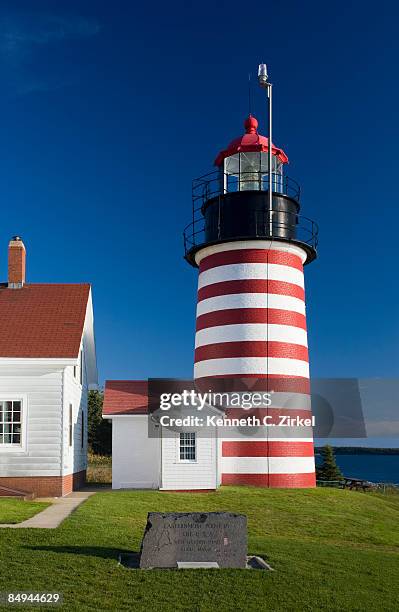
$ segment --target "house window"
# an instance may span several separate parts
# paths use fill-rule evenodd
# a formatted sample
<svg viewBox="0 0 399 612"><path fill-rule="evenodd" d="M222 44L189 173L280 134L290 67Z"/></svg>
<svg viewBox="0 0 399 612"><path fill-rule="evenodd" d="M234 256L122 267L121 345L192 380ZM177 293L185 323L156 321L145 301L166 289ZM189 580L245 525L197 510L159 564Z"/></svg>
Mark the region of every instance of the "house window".
<svg viewBox="0 0 399 612"><path fill-rule="evenodd" d="M15 445L21 446L22 426L22 400L5 400L0 402L0 445Z"/></svg>
<svg viewBox="0 0 399 612"><path fill-rule="evenodd" d="M81 447L83 450L84 446L85 426L85 414L83 409L81 419L82 419L81 426Z"/></svg>
<svg viewBox="0 0 399 612"><path fill-rule="evenodd" d="M71 403L69 406L69 446L72 447L73 441L73 407Z"/></svg>
<svg viewBox="0 0 399 612"><path fill-rule="evenodd" d="M196 433L180 433L180 461L196 461Z"/></svg>

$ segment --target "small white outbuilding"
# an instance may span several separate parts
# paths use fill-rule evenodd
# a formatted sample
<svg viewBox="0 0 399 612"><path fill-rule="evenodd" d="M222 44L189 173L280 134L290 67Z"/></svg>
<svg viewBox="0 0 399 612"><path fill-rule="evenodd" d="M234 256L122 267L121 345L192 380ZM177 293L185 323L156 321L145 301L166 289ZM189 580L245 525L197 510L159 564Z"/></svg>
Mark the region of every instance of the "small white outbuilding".
<svg viewBox="0 0 399 612"><path fill-rule="evenodd" d="M157 436L153 437L154 429L149 420L148 397L148 381L118 381L106 381L104 398L103 417L112 421L112 489L134 488L139 489L182 490L215 490L221 483L220 462L221 444L217 436L217 429L213 427L204 435L195 430L182 433L172 431L159 425Z"/></svg>

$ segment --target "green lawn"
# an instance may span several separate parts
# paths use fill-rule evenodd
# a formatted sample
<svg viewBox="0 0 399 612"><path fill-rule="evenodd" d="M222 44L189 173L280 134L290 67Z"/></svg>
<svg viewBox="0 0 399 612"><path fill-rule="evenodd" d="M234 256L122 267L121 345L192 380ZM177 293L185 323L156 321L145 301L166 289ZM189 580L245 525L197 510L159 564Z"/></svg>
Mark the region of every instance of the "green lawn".
<svg viewBox="0 0 399 612"><path fill-rule="evenodd" d="M77 610L221 612L269 610L274 612L305 611L397 611L399 596L399 497L329 489L297 490L274 490L230 487L208 494L145 492L105 492L94 495L56 530L0 530L0 591L17 590L60 591L64 593L64 609ZM249 523L249 552L265 556L276 572L250 570L130 570L117 565L116 558L119 551L138 551L148 511L175 511L203 511L230 510L247 514Z"/></svg>
<svg viewBox="0 0 399 612"><path fill-rule="evenodd" d="M25 501L20 499L10 498L4 498L0 497L0 524L14 524L19 523L30 518L50 505L50 504L43 502L37 502ZM0 545L0 551L1 549L1 543ZM1 532L3 535L4 531Z"/></svg>

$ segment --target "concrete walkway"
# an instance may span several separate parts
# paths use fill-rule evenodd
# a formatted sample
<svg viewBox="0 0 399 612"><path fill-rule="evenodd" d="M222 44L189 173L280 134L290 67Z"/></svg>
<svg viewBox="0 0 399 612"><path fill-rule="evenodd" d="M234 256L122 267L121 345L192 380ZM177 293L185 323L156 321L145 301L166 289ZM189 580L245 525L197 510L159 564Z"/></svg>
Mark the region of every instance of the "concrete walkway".
<svg viewBox="0 0 399 612"><path fill-rule="evenodd" d="M91 496L95 494L95 491L76 491L65 497L59 498L39 498L34 501L49 501L52 505L29 519L17 524L0 524L0 528L14 528L12 529L25 528L55 529L81 504Z"/></svg>

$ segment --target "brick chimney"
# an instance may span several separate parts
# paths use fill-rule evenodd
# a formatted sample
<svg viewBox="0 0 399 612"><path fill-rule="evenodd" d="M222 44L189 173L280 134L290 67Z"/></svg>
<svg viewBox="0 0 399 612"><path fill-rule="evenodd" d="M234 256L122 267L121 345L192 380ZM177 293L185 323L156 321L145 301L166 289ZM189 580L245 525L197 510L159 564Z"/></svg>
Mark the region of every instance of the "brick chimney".
<svg viewBox="0 0 399 612"><path fill-rule="evenodd" d="M26 268L26 252L24 244L22 240L19 236L14 236L9 243L8 256L8 287L14 289L22 288L25 282Z"/></svg>

